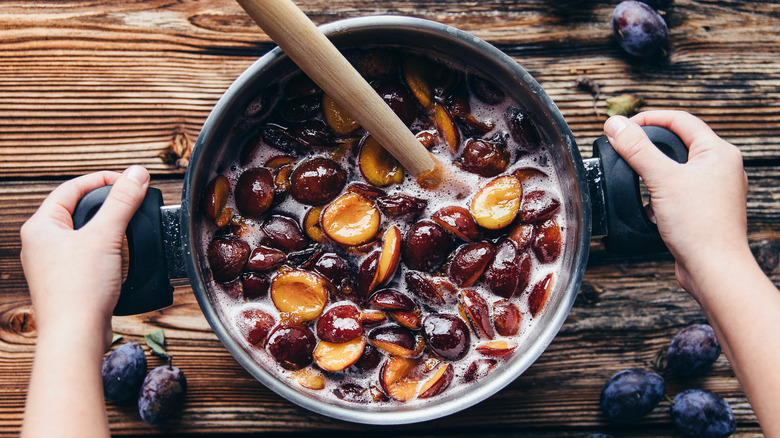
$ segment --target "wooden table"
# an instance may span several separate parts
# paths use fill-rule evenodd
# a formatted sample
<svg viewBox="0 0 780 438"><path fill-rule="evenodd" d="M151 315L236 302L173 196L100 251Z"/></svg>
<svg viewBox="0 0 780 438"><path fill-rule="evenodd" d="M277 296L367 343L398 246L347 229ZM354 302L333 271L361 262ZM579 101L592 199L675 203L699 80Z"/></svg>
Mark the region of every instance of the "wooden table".
<svg viewBox="0 0 780 438"><path fill-rule="evenodd" d="M272 47L272 43L231 0L69 0L4 0L0 5L0 317L0 433L11 436L19 431L35 342L35 324L19 257L19 228L56 184L77 175L100 169L121 170L134 162L147 167L170 205L179 202L185 163L175 158L191 148L206 117L224 90L248 65ZM646 98L646 108L684 108L698 115L742 150L750 183L748 199L749 238L765 269L777 283L780 211L780 7L775 1L677 0L665 16L670 26L668 59L644 64L624 54L613 40L609 19L617 1L594 0L576 8L555 10L547 0L484 1L388 0L299 0L300 7L317 23L370 14L404 14L440 21L469 31L508 52L540 82L563 112L586 157L604 122L605 98L628 92ZM641 422L629 425L609 424L598 410L598 395L607 377L626 367L651 367L679 328L705 320L698 306L676 283L671 256L619 257L607 255L595 241L581 292L570 317L551 346L525 374L492 398L462 413L423 424L386 428L362 426L333 420L302 410L264 388L235 362L209 328L188 286L176 287L174 306L144 315L115 318L113 327L129 341L142 341L142 335L162 327L167 332L169 348L187 374L191 387L181 419L159 430L142 424L132 404L109 404L108 413L115 434L342 431L340 435L435 436L439 435L577 437L600 431L620 437L674 436L666 401ZM710 373L693 379L668 378L667 393L672 396L688 387L703 387L720 393L731 405L739 423L736 436L761 436L757 422L725 357L721 356ZM575 87L575 77L584 72L602 86L596 115L590 94Z"/></svg>

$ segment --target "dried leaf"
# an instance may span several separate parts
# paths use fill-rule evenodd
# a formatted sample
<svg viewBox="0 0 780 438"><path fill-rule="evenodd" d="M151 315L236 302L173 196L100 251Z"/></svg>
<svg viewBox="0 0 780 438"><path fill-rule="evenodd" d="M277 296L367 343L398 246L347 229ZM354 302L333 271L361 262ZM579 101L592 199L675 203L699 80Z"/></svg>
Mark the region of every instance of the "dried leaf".
<svg viewBox="0 0 780 438"><path fill-rule="evenodd" d="M638 98L628 94L623 94L606 100L607 107L606 114L610 117L614 115L632 116L638 112L638 108L644 104L644 98Z"/></svg>
<svg viewBox="0 0 780 438"><path fill-rule="evenodd" d="M123 336L122 335L115 332L112 333L112 338L111 345L115 344L115 343L123 338Z"/></svg>
<svg viewBox="0 0 780 438"><path fill-rule="evenodd" d="M144 338L147 345L151 349L152 353L157 356L166 360L171 359L165 348L165 340L164 331L161 329L157 331L146 335L145 334Z"/></svg>

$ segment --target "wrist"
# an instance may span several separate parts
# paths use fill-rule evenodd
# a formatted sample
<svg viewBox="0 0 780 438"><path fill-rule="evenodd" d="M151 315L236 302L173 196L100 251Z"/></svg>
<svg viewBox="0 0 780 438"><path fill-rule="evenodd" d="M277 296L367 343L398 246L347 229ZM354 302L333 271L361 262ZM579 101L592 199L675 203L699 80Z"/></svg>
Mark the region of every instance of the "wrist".
<svg viewBox="0 0 780 438"><path fill-rule="evenodd" d="M698 252L697 256L687 258L678 263L678 279L683 286L704 308L709 300L722 298L731 294L739 294L743 292L738 286L740 279L753 275L753 270L761 272L746 241L745 244L722 249Z"/></svg>
<svg viewBox="0 0 780 438"><path fill-rule="evenodd" d="M69 319L60 318L56 319L50 319L38 324L37 333L37 344L39 348L50 348L53 344L73 349L82 354L96 355L101 357L107 349L107 335L110 331L110 320L107 325L101 322L87 318L75 318Z"/></svg>

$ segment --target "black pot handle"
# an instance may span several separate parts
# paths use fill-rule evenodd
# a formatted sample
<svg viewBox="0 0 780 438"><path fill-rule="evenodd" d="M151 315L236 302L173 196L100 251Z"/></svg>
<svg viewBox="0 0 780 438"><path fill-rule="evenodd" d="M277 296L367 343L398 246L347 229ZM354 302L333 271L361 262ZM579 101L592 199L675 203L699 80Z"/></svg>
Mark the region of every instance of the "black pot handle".
<svg viewBox="0 0 780 438"><path fill-rule="evenodd" d="M161 218L161 207L163 203L162 193L159 189L148 188L147 193L140 207L130 221L126 233L129 255L129 264L127 277L122 285L119 299L114 310L114 315L129 315L143 313L171 305L173 301L173 289L168 278L166 258L163 240L163 230ZM78 203L72 216L75 230L81 228L96 214L108 196L111 186L104 186L87 193Z"/></svg>
<svg viewBox="0 0 780 438"><path fill-rule="evenodd" d="M654 253L668 251L660 236L656 225L647 217L641 197L638 174L616 152L604 135L594 142L594 157L600 158L602 169L602 179L606 220L606 228L605 249L610 252L624 254ZM679 137L668 129L656 126L642 126L645 132L653 143L669 157L680 163L688 162L688 149Z"/></svg>

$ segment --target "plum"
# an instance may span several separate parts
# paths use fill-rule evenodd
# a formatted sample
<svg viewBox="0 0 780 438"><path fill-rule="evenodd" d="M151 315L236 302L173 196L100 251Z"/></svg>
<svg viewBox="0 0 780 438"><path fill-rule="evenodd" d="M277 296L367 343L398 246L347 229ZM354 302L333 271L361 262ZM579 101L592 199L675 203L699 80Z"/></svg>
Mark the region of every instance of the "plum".
<svg viewBox="0 0 780 438"><path fill-rule="evenodd" d="M736 430L736 422L731 408L725 400L715 393L700 389L689 389L677 395L674 399L670 410L672 421L678 431L689 437L704 438L726 438Z"/></svg>
<svg viewBox="0 0 780 438"><path fill-rule="evenodd" d="M612 16L613 32L620 46L628 53L637 57L648 58L654 56L666 42L668 30L666 22L656 11L645 3L632 0L620 2L615 9Z"/></svg>
<svg viewBox="0 0 780 438"><path fill-rule="evenodd" d="M677 333L671 342L667 352L667 367L678 375L685 376L699 374L710 367L717 359L721 352L721 348L711 326L704 324L693 324L683 329Z"/></svg>
<svg viewBox="0 0 780 438"><path fill-rule="evenodd" d="M665 381L661 376L648 370L635 368L621 371L610 378L605 385L600 396L600 408L610 420L617 422L627 422L636 420L645 416L657 406L663 398L665 389Z"/></svg>
<svg viewBox="0 0 780 438"><path fill-rule="evenodd" d="M146 374L147 361L142 347L136 343L127 343L108 354L102 362L102 376L104 396L108 401L124 401L137 395Z"/></svg>
<svg viewBox="0 0 780 438"><path fill-rule="evenodd" d="M187 391L187 383L186 378L182 370L174 366L168 365L163 365L151 370L144 380L138 399L138 409L142 420L153 426L159 426L169 419L180 409Z"/></svg>

